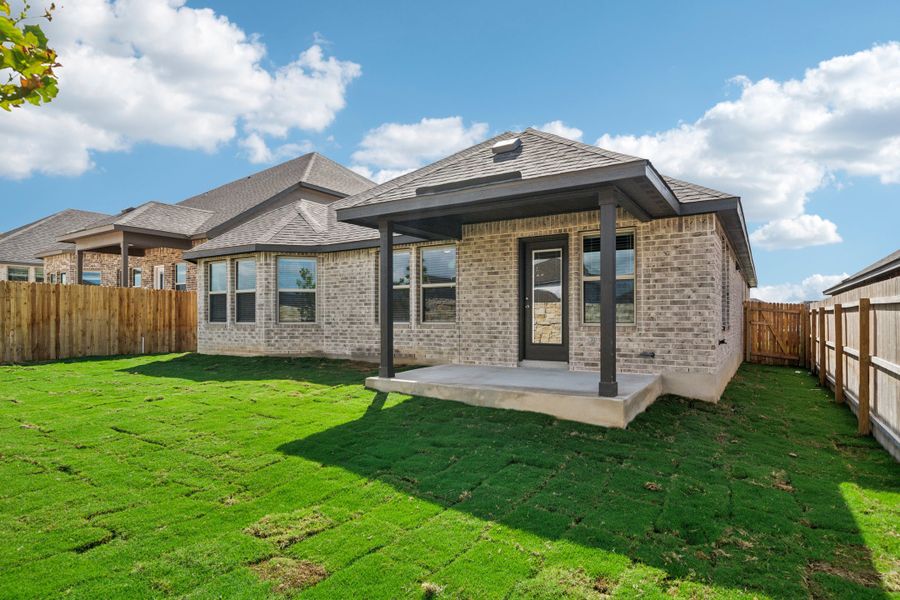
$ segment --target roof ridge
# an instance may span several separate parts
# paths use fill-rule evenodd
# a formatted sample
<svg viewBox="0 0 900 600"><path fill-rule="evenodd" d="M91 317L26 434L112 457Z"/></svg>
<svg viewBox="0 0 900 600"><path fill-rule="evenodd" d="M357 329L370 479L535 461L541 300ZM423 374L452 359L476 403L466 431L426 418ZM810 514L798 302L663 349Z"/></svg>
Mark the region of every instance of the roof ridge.
<svg viewBox="0 0 900 600"><path fill-rule="evenodd" d="M339 168L343 172L349 174L358 180L365 183L374 184L372 180L358 173L352 169L318 152L313 151L313 155L314 153L318 159L324 159L324 161Z"/></svg>
<svg viewBox="0 0 900 600"><path fill-rule="evenodd" d="M318 218L314 215L309 206L311 204L318 204L302 198L298 203L298 211L301 217L318 233L322 233L328 230L327 217L326 213L326 223L321 223Z"/></svg>
<svg viewBox="0 0 900 600"><path fill-rule="evenodd" d="M307 181L312 170L313 164L315 163L318 153L314 151L309 153L310 157L303 172L298 180L301 182Z"/></svg>
<svg viewBox="0 0 900 600"><path fill-rule="evenodd" d="M261 237L261 242L267 242L274 238L279 233L300 213L300 200L286 205L276 210L286 209L287 216L281 218L269 229L265 235ZM256 218L262 218L267 213L265 213Z"/></svg>
<svg viewBox="0 0 900 600"><path fill-rule="evenodd" d="M175 203L175 205L182 205L184 202L209 195L216 191L226 187L248 179L262 179L266 176L270 175L277 169L283 168L286 164L303 159L305 157L309 156L314 153L310 152L284 162L272 166L257 172L246 175L226 182L183 199Z"/></svg>
<svg viewBox="0 0 900 600"><path fill-rule="evenodd" d="M487 139L473 146L465 148L439 160L402 175L345 199L340 200L335 203L337 209L351 207L366 199L393 189L422 177L436 172L457 161L461 160L508 135L518 135L522 132L507 131ZM354 200L351 204L348 200Z"/></svg>
<svg viewBox="0 0 900 600"><path fill-rule="evenodd" d="M617 152L561 136L531 127L525 130L545 139L594 153L609 158L623 158L631 159L627 162L650 160L639 157Z"/></svg>

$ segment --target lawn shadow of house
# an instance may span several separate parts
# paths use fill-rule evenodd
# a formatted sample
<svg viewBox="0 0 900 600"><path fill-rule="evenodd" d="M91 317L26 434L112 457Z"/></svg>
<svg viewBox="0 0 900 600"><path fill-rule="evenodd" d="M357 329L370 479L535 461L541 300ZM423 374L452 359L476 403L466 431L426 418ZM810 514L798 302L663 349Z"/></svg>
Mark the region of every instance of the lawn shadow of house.
<svg viewBox="0 0 900 600"><path fill-rule="evenodd" d="M852 428L828 426L830 420L847 416L835 411L784 411L761 398L745 403L760 383L746 373L719 406L667 397L625 430L604 429L555 420L541 415L471 407L451 402L414 398L383 408L387 396L375 393L368 411L359 419L279 446L281 452L385 482L402 492L547 541L563 540L588 548L612 552L665 571L669 577L782 598L813 597L885 598L870 552L841 490L847 485L881 489L892 486L878 445L853 437Z"/></svg>
<svg viewBox="0 0 900 600"><path fill-rule="evenodd" d="M157 360L123 368L121 372L153 377L186 379L195 382L231 382L262 381L294 381L325 386L348 385L359 385L366 377L377 373L377 366L371 363L306 357L268 357L262 356L244 357L188 353L169 357L164 355Z"/></svg>

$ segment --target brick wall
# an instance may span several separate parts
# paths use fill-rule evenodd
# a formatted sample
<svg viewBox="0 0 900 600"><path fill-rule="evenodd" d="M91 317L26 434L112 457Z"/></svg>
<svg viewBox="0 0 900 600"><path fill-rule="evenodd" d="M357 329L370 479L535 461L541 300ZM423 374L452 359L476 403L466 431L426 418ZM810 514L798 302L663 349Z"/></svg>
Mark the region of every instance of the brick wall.
<svg viewBox="0 0 900 600"><path fill-rule="evenodd" d="M83 271L99 271L101 275L101 286L119 286L119 276L121 264L119 255L93 252L86 252L84 256ZM67 273L68 283L75 283L76 265L76 257L75 252L68 252L54 255L44 258L45 280L49 282L51 274L55 274L59 283L60 273ZM129 263L132 268L140 268L140 258L132 257Z"/></svg>
<svg viewBox="0 0 900 600"><path fill-rule="evenodd" d="M595 370L599 369L599 325L582 324L581 291L582 235L599 232L599 212L589 212L468 225L457 247L457 323L422 323L418 266L422 248L435 243L396 247L411 249L411 322L394 324L397 361L420 363L454 363L516 366L519 356L519 239L562 234L568 241L570 369ZM617 326L618 368L624 372L714 372L736 350L740 351L740 304L747 288L737 271L730 271L732 325L725 348L721 348L721 230L715 215L701 215L640 223L620 211L618 226L635 231L635 323ZM317 322L297 324L277 322L276 254L258 253L256 324L234 323L234 257L227 258L229 278L228 324L207 323L206 259L198 271L199 351L207 353L316 355L376 359L380 342L376 314L377 284L377 250L360 250L318 254ZM655 352L655 358L640 357L641 352Z"/></svg>
<svg viewBox="0 0 900 600"><path fill-rule="evenodd" d="M146 250L142 262L143 267L141 285L145 288L155 288L155 267L160 266L164 269L164 289L175 289L176 264L183 263L187 264L187 291L196 290L196 265L183 260L183 250L171 248L151 248Z"/></svg>

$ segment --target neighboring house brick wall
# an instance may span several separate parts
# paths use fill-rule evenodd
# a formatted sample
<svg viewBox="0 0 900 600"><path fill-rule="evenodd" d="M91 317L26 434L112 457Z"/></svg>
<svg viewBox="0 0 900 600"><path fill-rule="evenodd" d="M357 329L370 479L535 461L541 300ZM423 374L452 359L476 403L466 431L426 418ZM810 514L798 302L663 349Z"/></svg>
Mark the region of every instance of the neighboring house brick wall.
<svg viewBox="0 0 900 600"><path fill-rule="evenodd" d="M85 252L82 271L99 271L101 275L101 285L112 287L119 285L119 275L121 267L120 256L116 254ZM67 273L68 283L75 283L76 263L76 257L75 252L68 252L54 255L44 258L45 281L50 282L50 274L56 274L58 283L60 273ZM128 265L133 268L140 268L140 258L132 257Z"/></svg>
<svg viewBox="0 0 900 600"><path fill-rule="evenodd" d="M28 281L34 282L36 273L35 270L40 268L33 265L28 265L13 263L4 263L0 265L0 281L4 281L8 280L9 272L9 268L23 268L28 269Z"/></svg>
<svg viewBox="0 0 900 600"><path fill-rule="evenodd" d="M467 225L457 246L457 323L421 323L419 275L421 248L441 242L395 247L412 249L411 322L395 324L395 348L398 361L414 363L451 363L516 366L519 356L519 239L564 234L569 242L569 313L570 369L599 370L599 326L582 324L582 235L600 231L598 210L580 213ZM641 222L620 211L618 227L635 231L636 256L635 299L636 323L617 326L618 368L622 372L649 373L665 372L714 374L739 363L741 344L741 304L748 288L730 259L731 327L722 332L721 286L723 253L721 227L714 214ZM204 353L306 355L376 359L380 348L376 311L377 285L377 250L368 249L318 254L317 323L283 325L277 321L276 253L257 254L257 324L235 324L233 298L235 257L227 257L229 284L229 323L212 325L207 319L206 266L212 259L201 260L198 275L199 351ZM639 356L644 351L655 351L655 359Z"/></svg>
<svg viewBox="0 0 900 600"><path fill-rule="evenodd" d="M170 248L152 248L146 250L142 262L144 266L142 273L142 288L155 288L154 274L155 266L164 266L164 289L174 289L175 285L176 265L180 263L187 263L187 291L196 290L196 265L185 261L183 257L183 250ZM197 245L206 239L192 244Z"/></svg>

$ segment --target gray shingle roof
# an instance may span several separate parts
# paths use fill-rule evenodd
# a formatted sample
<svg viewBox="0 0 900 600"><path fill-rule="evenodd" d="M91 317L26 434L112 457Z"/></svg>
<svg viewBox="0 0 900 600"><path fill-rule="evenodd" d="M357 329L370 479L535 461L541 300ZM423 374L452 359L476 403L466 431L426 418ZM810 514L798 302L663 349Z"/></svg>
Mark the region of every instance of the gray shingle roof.
<svg viewBox="0 0 900 600"><path fill-rule="evenodd" d="M103 213L94 212L71 209L67 209L11 230L0 235L0 262L7 263L16 263L41 265L42 261L37 258L37 254L55 251L67 251L74 250L74 245L57 242L58 237L67 232L84 226L107 216Z"/></svg>
<svg viewBox="0 0 900 600"><path fill-rule="evenodd" d="M257 246L282 246L315 247L356 242L377 239L379 234L377 230L336 221L331 205L305 200L301 200L284 206L270 210L186 252L185 256L189 258L196 253L201 256L214 255L219 251L223 254L232 251Z"/></svg>
<svg viewBox="0 0 900 600"><path fill-rule="evenodd" d="M301 182L329 191L337 195L353 195L375 186L373 182L324 156L314 152L299 157L192 197L177 204L183 206L213 211L214 215L203 227L204 232L214 228Z"/></svg>
<svg viewBox="0 0 900 600"><path fill-rule="evenodd" d="M523 180L561 173L627 163L644 160L639 158L602 149L548 133L529 128L522 132L506 132L450 156L437 162L335 203L335 208L346 208L380 203L416 196L416 188L443 184L519 171ZM521 140L521 148L512 152L494 155L491 148L495 142L517 137Z"/></svg>
<svg viewBox="0 0 900 600"><path fill-rule="evenodd" d="M126 210L118 214L90 223L88 227L80 229L92 229L114 225L145 229L189 236L203 228L204 224L212 218L213 211L151 201L134 208Z"/></svg>
<svg viewBox="0 0 900 600"><path fill-rule="evenodd" d="M735 197L734 195L709 188L663 175L663 178L681 203L697 202Z"/></svg>
<svg viewBox="0 0 900 600"><path fill-rule="evenodd" d="M836 285L824 291L825 294L832 295L853 289L872 282L886 278L900 272L900 249L899 249L848 277Z"/></svg>

